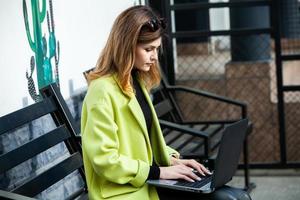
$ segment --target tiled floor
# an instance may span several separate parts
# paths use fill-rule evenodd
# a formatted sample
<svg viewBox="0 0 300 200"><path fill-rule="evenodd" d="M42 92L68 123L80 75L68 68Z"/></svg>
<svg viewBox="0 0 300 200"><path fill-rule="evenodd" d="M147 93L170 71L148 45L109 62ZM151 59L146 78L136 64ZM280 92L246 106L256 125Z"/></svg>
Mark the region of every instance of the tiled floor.
<svg viewBox="0 0 300 200"><path fill-rule="evenodd" d="M253 200L300 200L300 170L252 170L251 181L255 183L256 187L250 194ZM238 176L234 177L230 184L238 187L243 186L244 180L242 176L238 175Z"/></svg>

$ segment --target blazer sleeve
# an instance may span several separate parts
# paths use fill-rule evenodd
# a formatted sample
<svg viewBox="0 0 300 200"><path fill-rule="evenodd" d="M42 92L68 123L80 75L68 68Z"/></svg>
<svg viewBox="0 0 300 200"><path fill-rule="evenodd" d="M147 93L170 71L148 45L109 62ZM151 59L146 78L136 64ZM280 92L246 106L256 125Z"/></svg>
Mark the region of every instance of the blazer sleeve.
<svg viewBox="0 0 300 200"><path fill-rule="evenodd" d="M87 117L84 129L82 135L82 141L85 152L95 172L109 181L120 184L124 184L128 183L136 187L141 187L146 181L150 168L149 164L140 160L136 160L124 155L120 154L118 150L119 148L119 143L117 135L118 128L114 120L114 111L111 104L103 101L87 108Z"/></svg>
<svg viewBox="0 0 300 200"><path fill-rule="evenodd" d="M180 156L179 152L178 152L169 146L167 146L167 151L170 159L172 157L179 158Z"/></svg>

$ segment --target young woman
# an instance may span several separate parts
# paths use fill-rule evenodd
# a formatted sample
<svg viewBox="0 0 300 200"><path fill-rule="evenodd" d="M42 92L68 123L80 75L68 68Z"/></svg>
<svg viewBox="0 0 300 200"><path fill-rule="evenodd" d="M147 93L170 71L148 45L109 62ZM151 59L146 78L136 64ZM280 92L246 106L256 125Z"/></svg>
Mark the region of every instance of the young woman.
<svg viewBox="0 0 300 200"><path fill-rule="evenodd" d="M158 54L161 47L161 40L164 35L165 23L148 6L134 6L121 13L115 21L107 42L99 58L95 68L88 76L89 88L83 103L81 123L84 164L90 199L104 199L137 200L158 199L170 195L167 190L161 190L159 195L154 187L144 183L149 179L184 179L192 182L200 178L191 170L195 169L203 175L211 173L204 166L193 160L181 160L177 152L166 145L160 128L159 123L148 93L150 89L158 85L160 81L160 76L158 60ZM191 193L184 193L187 199ZM201 195L197 195L196 199L202 199Z"/></svg>

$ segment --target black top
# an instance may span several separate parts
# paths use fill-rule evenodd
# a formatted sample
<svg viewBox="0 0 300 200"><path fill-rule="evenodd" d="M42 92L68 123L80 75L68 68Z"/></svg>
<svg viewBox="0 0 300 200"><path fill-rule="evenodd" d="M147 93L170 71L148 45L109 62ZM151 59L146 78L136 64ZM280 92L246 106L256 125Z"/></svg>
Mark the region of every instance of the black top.
<svg viewBox="0 0 300 200"><path fill-rule="evenodd" d="M151 132L152 119L152 115L150 107L147 102L146 97L145 97L141 88L135 76L134 75L133 82L133 83L136 94L135 94L138 101L143 112L146 123L147 128L148 132L149 135Z"/></svg>
<svg viewBox="0 0 300 200"><path fill-rule="evenodd" d="M150 107L148 103L147 102L145 95L144 95L139 83L138 82L135 74L133 74L133 86L135 90L136 94L135 93L138 103L139 103L145 118L147 128L149 136L150 139L152 120L152 115ZM159 179L160 174L160 170L159 168L153 160L153 166L150 166L150 170L148 175L147 180L150 179Z"/></svg>

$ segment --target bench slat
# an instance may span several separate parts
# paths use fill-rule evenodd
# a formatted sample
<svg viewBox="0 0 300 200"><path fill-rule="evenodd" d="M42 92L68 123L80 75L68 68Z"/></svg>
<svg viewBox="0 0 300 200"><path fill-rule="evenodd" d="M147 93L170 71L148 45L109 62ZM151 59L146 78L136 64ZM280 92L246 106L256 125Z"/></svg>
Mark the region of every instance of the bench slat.
<svg viewBox="0 0 300 200"><path fill-rule="evenodd" d="M190 155L194 154L196 155L192 150L200 143L202 144L200 148L197 149L197 153L198 157L200 157L204 156L205 152L205 144L203 138L195 137L193 137L193 139L189 144L184 146L179 152L184 155Z"/></svg>
<svg viewBox="0 0 300 200"><path fill-rule="evenodd" d="M89 198L88 197L88 193L86 193L82 195L76 200L88 200Z"/></svg>
<svg viewBox="0 0 300 200"><path fill-rule="evenodd" d="M56 106L53 102L52 97L48 97L39 102L29 106L21 109L10 114L4 116L0 118L0 135L11 130L16 128L24 124L34 120L40 117L50 113L56 110Z"/></svg>
<svg viewBox="0 0 300 200"><path fill-rule="evenodd" d="M186 154L193 154L200 151L203 152L204 145L204 140L196 137L192 137L186 134L178 132L173 132L172 137L172 138L165 136L166 143L174 148L178 151L180 152L184 152ZM207 125L194 126L190 126L192 127L185 125L185 126L196 129L201 131L205 131L210 138L210 150L213 151L217 148L220 141L221 131L224 127L224 126L220 124L215 124L211 125L205 124Z"/></svg>
<svg viewBox="0 0 300 200"><path fill-rule="evenodd" d="M27 127L33 121L50 114L55 125L54 130L49 131L47 130L43 131L43 135L34 138L24 144L18 145L12 150L0 154L0 174L6 173L15 167L33 158L43 152L50 155L55 145L64 143L69 152L55 161L51 160L47 164L41 163L41 167L34 173L30 173L30 176L24 180L21 176L7 188L8 189L17 184L10 192L0 193L0 199L5 198L14 198L16 195L18 200L23 194L25 199L30 197L34 197L56 183L61 183L62 179L69 175L80 176L84 184L78 188L74 185L77 189L66 199L75 199L87 197L86 181L83 169L83 164L80 144L77 143L76 133L80 133L77 127L66 103L62 96L56 83L53 83L40 90L40 94L44 97L41 101L33 104L7 115L0 117L0 137L5 134L10 135L17 131L21 134L26 134L30 131ZM65 147L60 151L65 154ZM43 126L38 130L44 130ZM80 173L71 173L78 171ZM71 181L68 178L67 182ZM37 127L31 127L35 129Z"/></svg>
<svg viewBox="0 0 300 200"><path fill-rule="evenodd" d="M190 145L193 141L197 140L197 137L191 136L189 137L185 137L185 139L181 141L180 142L180 143L176 149L177 150L180 152L181 152L181 150L187 146L191 146ZM193 126L195 125L191 125L187 127L191 128L195 128L196 130L205 131L208 127L208 125L201 125ZM204 140L202 138L201 141L202 141ZM202 142L203 145L205 144ZM186 135L185 133L184 135ZM189 148L190 150L190 147Z"/></svg>
<svg viewBox="0 0 300 200"><path fill-rule="evenodd" d="M177 148L178 151L182 150L185 146L189 145L194 139L195 141L195 137L191 136L190 138L186 139L186 140L181 142L181 143Z"/></svg>
<svg viewBox="0 0 300 200"><path fill-rule="evenodd" d="M214 137L214 135L220 132L224 127L224 125L220 124L212 124L214 125L210 125L206 128L205 133L206 131L209 136L210 137Z"/></svg>
<svg viewBox="0 0 300 200"><path fill-rule="evenodd" d="M170 101L169 100L165 100L159 103L154 106L155 108L156 113L158 117L161 117L168 113L170 113L172 110L173 109Z"/></svg>
<svg viewBox="0 0 300 200"><path fill-rule="evenodd" d="M78 200L82 197L87 195L87 191L86 188L82 188L82 187L80 188L64 200L71 200L76 199Z"/></svg>
<svg viewBox="0 0 300 200"><path fill-rule="evenodd" d="M207 128L206 131L208 134L210 138L210 150L213 151L217 148L221 138L221 133L219 133L223 130L224 126L219 124L217 125L212 125ZM190 151L193 153L194 153L200 149L201 149L204 144L204 141L200 143ZM213 140L213 145L212 143Z"/></svg>
<svg viewBox="0 0 300 200"><path fill-rule="evenodd" d="M0 191L0 199L3 200L37 200L35 199L31 198L21 195L5 191L1 190Z"/></svg>
<svg viewBox="0 0 300 200"><path fill-rule="evenodd" d="M0 156L0 174L10 169L27 160L40 153L61 142L70 137L70 133L67 130L65 125L62 125L55 129L19 147L5 154Z"/></svg>
<svg viewBox="0 0 300 200"><path fill-rule="evenodd" d="M22 185L14 189L12 192L20 194L31 197L35 196L49 187L60 180L68 175L77 169L83 166L82 159L80 153L77 152L72 155L66 159L42 173L34 177L30 180Z"/></svg>

